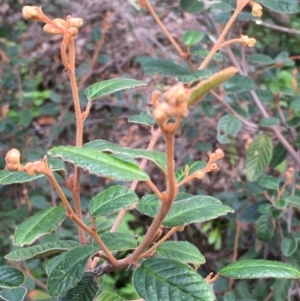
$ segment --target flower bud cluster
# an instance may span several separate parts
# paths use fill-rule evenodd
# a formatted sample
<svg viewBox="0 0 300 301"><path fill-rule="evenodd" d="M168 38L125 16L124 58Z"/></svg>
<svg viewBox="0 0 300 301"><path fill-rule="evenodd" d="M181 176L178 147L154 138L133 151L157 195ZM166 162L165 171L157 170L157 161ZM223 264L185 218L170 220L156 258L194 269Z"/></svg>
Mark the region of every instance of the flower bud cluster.
<svg viewBox="0 0 300 301"><path fill-rule="evenodd" d="M242 44L247 47L251 48L254 47L255 43L256 43L256 39L252 38L248 38L250 37L246 35L242 35L240 39L241 44Z"/></svg>
<svg viewBox="0 0 300 301"><path fill-rule="evenodd" d="M74 18L70 16L69 16L64 20L60 18L58 18L51 20L47 17L44 14L40 8L36 6L24 6L22 10L23 16L25 19L33 21L38 21L46 23L43 29L46 33L55 35L58 34L63 35L65 31L71 36L76 36L78 32L78 30L83 24L83 20L80 18Z"/></svg>
<svg viewBox="0 0 300 301"><path fill-rule="evenodd" d="M164 102L159 102L158 92L154 92L152 99L153 103L153 115L158 124L162 124L170 118L175 117L186 117L188 114L188 106L187 102L189 98L190 94L189 89L185 88L183 84L179 83L168 90L163 95Z"/></svg>
<svg viewBox="0 0 300 301"><path fill-rule="evenodd" d="M261 17L263 13L262 10L263 9L261 5L258 3L251 1L249 3L252 7L252 15L257 18Z"/></svg>
<svg viewBox="0 0 300 301"><path fill-rule="evenodd" d="M293 181L294 172L294 168L293 167L289 167L285 174L286 176L286 182L287 184L291 184Z"/></svg>

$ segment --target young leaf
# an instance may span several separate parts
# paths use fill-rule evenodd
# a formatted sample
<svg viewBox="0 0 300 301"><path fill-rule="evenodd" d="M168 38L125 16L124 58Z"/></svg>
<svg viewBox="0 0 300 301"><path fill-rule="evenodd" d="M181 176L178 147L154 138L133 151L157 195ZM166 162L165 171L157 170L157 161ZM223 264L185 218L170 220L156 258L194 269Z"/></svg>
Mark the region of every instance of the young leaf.
<svg viewBox="0 0 300 301"><path fill-rule="evenodd" d="M265 188L273 190L277 190L279 187L279 179L275 177L267 175L263 175L259 180L259 185Z"/></svg>
<svg viewBox="0 0 300 301"><path fill-rule="evenodd" d="M180 81L186 83L191 83L197 80L204 78L208 78L212 73L208 70L200 70L190 71L189 69L177 64L170 60L165 59L161 59L149 57L139 57L136 61L141 64L142 68L144 69L147 74L151 74L160 73L166 77L175 77Z"/></svg>
<svg viewBox="0 0 300 301"><path fill-rule="evenodd" d="M218 123L218 131L217 138L220 143L230 143L231 141L230 137L236 137L237 133L238 133L242 126L241 122L237 117L230 114L227 114L220 119Z"/></svg>
<svg viewBox="0 0 300 301"><path fill-rule="evenodd" d="M127 78L117 78L115 79L111 79L96 83L90 86L86 89L86 95L87 99L92 100L111 94L115 92L127 89L134 88L140 86L144 86L148 84L145 82L133 79Z"/></svg>
<svg viewBox="0 0 300 301"><path fill-rule="evenodd" d="M296 268L292 266L285 263L276 261L264 260L249 259L249 260L238 261L230 264L219 271L219 274L223 276L238 279L243 279L280 278L291 279L300 277L300 271Z"/></svg>
<svg viewBox="0 0 300 301"><path fill-rule="evenodd" d="M132 190L122 186L115 185L101 192L94 197L92 199L89 205L89 211L91 216L100 215L106 215L114 213L120 211L121 209L130 207L132 204L138 200L138 197Z"/></svg>
<svg viewBox="0 0 300 301"><path fill-rule="evenodd" d="M270 242L273 236L274 232L274 225L272 222L271 217L267 214L262 214L258 219L256 222L256 233L259 240L266 242Z"/></svg>
<svg viewBox="0 0 300 301"><path fill-rule="evenodd" d="M146 159L154 163L161 168L161 169L166 170L166 156L164 153L156 151L143 150L137 149L132 149L120 146L121 145L111 143L107 141L99 139L95 140L85 144L84 147L85 148L98 150L102 152L108 152L114 154L120 154L128 156L135 159Z"/></svg>
<svg viewBox="0 0 300 301"><path fill-rule="evenodd" d="M0 266L0 288L12 288L20 286L24 283L25 279L25 277L23 273L17 269L12 267L6 266Z"/></svg>
<svg viewBox="0 0 300 301"><path fill-rule="evenodd" d="M137 246L137 241L134 237L134 236L128 233L112 232L108 232L101 235L101 238L106 245L110 251L124 251L132 249L135 249ZM96 246L96 242L92 243ZM96 247L100 248L98 245Z"/></svg>
<svg viewBox="0 0 300 301"><path fill-rule="evenodd" d="M61 157L65 161L71 162L76 166L78 166L89 171L90 173L105 177L111 177L117 179L126 181L137 180L148 180L149 176L136 165L131 163L126 162L116 158L97 150L85 148L80 148L73 146L60 146L52 148L49 152L50 156Z"/></svg>
<svg viewBox="0 0 300 301"><path fill-rule="evenodd" d="M11 251L10 253L5 256L6 259L16 261L40 258L54 256L80 245L77 241L66 240L64 241L60 241L47 243L39 245L31 246L26 248L22 248L15 250Z"/></svg>
<svg viewBox="0 0 300 301"><path fill-rule="evenodd" d="M146 112L143 112L139 115L134 115L130 117L129 116L128 122L133 123L144 124L142 125L152 126L156 123L154 118L151 116Z"/></svg>
<svg viewBox="0 0 300 301"><path fill-rule="evenodd" d="M49 275L48 282L48 291L50 295L54 297L65 293L75 286L79 282L83 275L87 264L90 257L100 249L93 246L89 245L82 246L76 247L65 253L61 259L51 271Z"/></svg>
<svg viewBox="0 0 300 301"><path fill-rule="evenodd" d="M180 2L180 6L182 10L188 12L192 14L197 14L201 12L204 8L204 3L202 1L194 0L181 0Z"/></svg>
<svg viewBox="0 0 300 301"><path fill-rule="evenodd" d="M194 45L201 41L203 39L204 35L204 33L194 30L190 30L186 32L185 32L183 36L183 41L185 45L190 46Z"/></svg>
<svg viewBox="0 0 300 301"><path fill-rule="evenodd" d="M248 150L247 149L246 162L246 171L247 177L249 181L255 181L261 174L266 166L267 166L271 159L272 153L272 141L270 137L266 135L262 135L252 142Z"/></svg>
<svg viewBox="0 0 300 301"><path fill-rule="evenodd" d="M228 67L230 68L223 69L223 70L212 75L209 79L201 81L200 83L191 89L191 93L190 97L188 101L188 106L190 107L194 105L198 102L212 89L223 83L232 77L236 74L238 70L234 67Z"/></svg>
<svg viewBox="0 0 300 301"><path fill-rule="evenodd" d="M104 292L103 291L99 297L98 297L97 301L126 301L126 300L120 297L119 296L109 292L105 291Z"/></svg>
<svg viewBox="0 0 300 301"><path fill-rule="evenodd" d="M150 258L143 261L141 265L134 273L133 277L134 285L139 295L146 301L160 300L167 301L183 300L198 301L211 301L215 300L214 294L208 283L200 275L187 265L173 259L157 258Z"/></svg>
<svg viewBox="0 0 300 301"><path fill-rule="evenodd" d="M222 204L222 202L213 197L207 196L192 196L188 195L175 201L169 213L163 222L163 225L167 227L173 227L178 226L185 225L196 222L202 222L216 218L229 212L233 212L235 211L231 208ZM149 196L142 198L137 206L137 210L144 214L152 217L155 216L160 206L159 200L153 195L149 195Z"/></svg>
<svg viewBox="0 0 300 301"><path fill-rule="evenodd" d="M61 224L64 219L66 215L66 209L62 205L58 207L52 207L39 212L29 218L19 225L16 230L14 237L14 244L18 246L22 246L33 243L36 239L46 234L48 234L55 230Z"/></svg>
<svg viewBox="0 0 300 301"><path fill-rule="evenodd" d="M280 247L282 252L284 256L288 257L292 255L297 250L298 244L297 240L293 237L293 236L289 235L285 237L284 238L281 243Z"/></svg>
<svg viewBox="0 0 300 301"><path fill-rule="evenodd" d="M184 241L166 241L160 246L156 249L156 257L168 258L173 259L187 263L192 264L199 267L200 265L205 263L205 258L195 246L188 242Z"/></svg>
<svg viewBox="0 0 300 301"><path fill-rule="evenodd" d="M22 286L23 287L11 288L7 288L0 291L0 298L6 301L23 301L27 292L27 290L26 288Z"/></svg>
<svg viewBox="0 0 300 301"><path fill-rule="evenodd" d="M286 157L288 152L287 151L285 147L280 143L279 143L274 146L271 160L269 164L270 168L274 168L280 164Z"/></svg>
<svg viewBox="0 0 300 301"><path fill-rule="evenodd" d="M235 93L245 91L255 90L256 86L254 82L250 77L242 75L235 75L226 82L224 84L224 89L229 92Z"/></svg>
<svg viewBox="0 0 300 301"><path fill-rule="evenodd" d="M65 294L60 296L59 295L58 301L93 301L99 290L99 286L96 280L95 279L95 274L90 272L86 272L78 283Z"/></svg>
<svg viewBox="0 0 300 301"><path fill-rule="evenodd" d="M259 123L261 126L265 127L269 127L276 126L280 124L280 120L277 118L272 117L268 117L266 118L262 118Z"/></svg>
<svg viewBox="0 0 300 301"><path fill-rule="evenodd" d="M275 11L279 13L286 14L298 13L300 11L299 4L297 0L282 0L278 1L270 0L257 0L257 1L269 9Z"/></svg>

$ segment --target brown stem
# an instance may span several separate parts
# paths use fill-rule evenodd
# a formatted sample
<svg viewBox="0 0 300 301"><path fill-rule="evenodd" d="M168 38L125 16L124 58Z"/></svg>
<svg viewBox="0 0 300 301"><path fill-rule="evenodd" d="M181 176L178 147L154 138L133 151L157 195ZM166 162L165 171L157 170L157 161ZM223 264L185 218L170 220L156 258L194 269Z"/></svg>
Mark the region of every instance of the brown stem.
<svg viewBox="0 0 300 301"><path fill-rule="evenodd" d="M71 69L70 64L67 57L67 50L68 42L69 42L68 40L69 36L65 33L63 37L62 43L61 46L61 56L62 62L66 69L69 70Z"/></svg>
<svg viewBox="0 0 300 301"><path fill-rule="evenodd" d="M237 218L236 220L236 229L234 245L234 249L232 258L232 262L235 262L237 260L238 254L238 245L240 236L241 228L241 223ZM234 280L232 277L230 280L229 287L230 291L231 291L233 286Z"/></svg>
<svg viewBox="0 0 300 301"><path fill-rule="evenodd" d="M67 211L67 216L74 221L83 232L84 234L84 231L88 233L92 237L93 237L98 244L101 248L107 257L109 261L112 265L117 265L117 261L110 251L99 236L98 233L89 227L75 214L66 197L62 189L58 183L54 176L50 170L44 171L44 173L47 177L48 177L59 196L61 200Z"/></svg>
<svg viewBox="0 0 300 301"><path fill-rule="evenodd" d="M114 223L110 231L111 232L115 232L118 228L121 222L128 211L128 209L125 209L121 210ZM155 130L157 131L152 131L152 135L151 139L147 148L147 150L152 150L161 134L161 130L159 129ZM133 192L136 189L138 182L139 181L133 181L130 188ZM140 168L143 169L144 169L148 160L144 159L141 161ZM129 208L132 209L134 208Z"/></svg>
<svg viewBox="0 0 300 301"><path fill-rule="evenodd" d="M180 56L184 56L185 53L184 52L172 36L164 24L160 19L151 5L148 0L144 0L144 2L146 6L150 13L162 30L166 36L172 44Z"/></svg>
<svg viewBox="0 0 300 301"><path fill-rule="evenodd" d="M176 232L179 231L181 231L185 228L182 226L177 226L179 227L174 227L163 237L150 248L145 252L138 257L141 258L145 258L151 256L154 251L164 242L169 238Z"/></svg>
<svg viewBox="0 0 300 301"><path fill-rule="evenodd" d="M218 49L220 49L222 42L224 38L234 22L238 15L247 4L250 1L248 0L243 0L245 1L241 1L237 6L233 14L223 30L215 44L205 59L200 66L199 69L204 69L208 64L211 59Z"/></svg>
<svg viewBox="0 0 300 301"><path fill-rule="evenodd" d="M160 200L162 199L162 197L161 193L156 186L151 180L151 179L147 180L145 183L147 184Z"/></svg>
<svg viewBox="0 0 300 301"><path fill-rule="evenodd" d="M70 66L71 68L68 73L70 81L73 99L75 111L76 125L76 146L81 148L83 140L83 123L82 114L81 110L77 84L76 80L75 65L75 53L74 36L71 36L68 44L69 50ZM82 221L82 214L80 198L80 168L75 166L74 175L74 179L72 192L74 204L75 212L76 216ZM78 232L79 238L81 244L86 244L86 238L84 232L81 228L78 228Z"/></svg>

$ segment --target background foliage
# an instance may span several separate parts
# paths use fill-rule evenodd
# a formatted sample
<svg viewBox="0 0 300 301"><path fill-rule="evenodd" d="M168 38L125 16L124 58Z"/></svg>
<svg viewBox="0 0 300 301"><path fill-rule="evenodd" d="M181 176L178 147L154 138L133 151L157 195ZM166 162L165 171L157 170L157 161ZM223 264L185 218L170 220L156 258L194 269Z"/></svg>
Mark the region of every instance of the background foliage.
<svg viewBox="0 0 300 301"><path fill-rule="evenodd" d="M236 212L205 223L194 223L174 235L173 241L188 241L194 244L206 258L206 263L201 265L197 271L205 278L209 272L219 271L236 257L240 260L260 258L286 262L300 269L298 240L300 199L299 184L299 160L294 159L273 130L277 128L299 158L300 138L300 98L298 84L300 32L299 11L292 14L281 14L271 5L271 10L265 9L261 24L252 17L249 8L244 10L229 35L232 39L246 33L258 41L254 49L249 49L233 43L230 47L243 72L227 81L217 92L223 97L223 101L208 93L198 106L194 106L181 128L176 143L176 165L178 169L189 162L207 160L207 153L221 147L227 155L220 164L220 171L184 187L181 192L214 196ZM146 10L139 7L135 1L78 1L4 1L0 7L0 56L2 64L0 84L0 168L4 167L5 153L12 147L20 149L24 162L40 159L53 146L75 144L75 123L70 91L59 56L59 41L44 34L39 23L29 23L21 18L22 5L41 5L47 14L57 17L63 17L69 14L83 18L84 24L76 41L78 77L87 79L80 88L81 102L85 104L85 87L98 81L119 77L129 77L145 81L149 85L137 89L114 93L94 102L90 117L85 123L84 142L102 138L132 148L146 148L150 138L148 126L128 123L128 118L137 119L142 112L151 111L149 96L155 89L163 90L179 81L187 83L210 75L202 72L190 72L186 62L182 60ZM221 3L199 2L197 9L189 7L189 1L151 1L160 17L180 45L189 47L193 64L199 66L232 12L235 1L226 0ZM8 264L4 256L15 248L11 241L16 227L26 218L57 203L54 191L44 177L31 183L0 186L0 261L3 266ZM221 278L213 284L218 300L296 300L300 299L297 281L283 279L245 280L230 281L226 278ZM25 262L13 263L26 274L27 300L53 300L45 291L46 267L49 263L48 259L35 258ZM114 292L126 300L139 298L131 280L133 268L100 278L101 290ZM84 172L82 176L82 191L83 209L87 212L91 198L104 189L119 183L106 181ZM138 236L139 242L149 222L141 207L126 216L119 231ZM75 229L67 219L57 231L39 239L39 244L74 239ZM216 54L208 70L214 73L233 64L231 53L225 49ZM146 169L160 189L162 176L156 164L149 164ZM141 183L135 191L139 198L149 194L149 189ZM267 115L253 102L254 89ZM144 277L143 269L132 277ZM163 140L157 144L157 150L162 150ZM6 301L5 292L0 291L0 298ZM102 227L104 232L112 225L106 224ZM234 250L235 237L240 238ZM156 261L144 264L159 264L159 257ZM273 296L267 299L273 286ZM267 6L269 1L258 1ZM89 275L85 275L84 281L89 281ZM154 122L148 115L148 123Z"/></svg>

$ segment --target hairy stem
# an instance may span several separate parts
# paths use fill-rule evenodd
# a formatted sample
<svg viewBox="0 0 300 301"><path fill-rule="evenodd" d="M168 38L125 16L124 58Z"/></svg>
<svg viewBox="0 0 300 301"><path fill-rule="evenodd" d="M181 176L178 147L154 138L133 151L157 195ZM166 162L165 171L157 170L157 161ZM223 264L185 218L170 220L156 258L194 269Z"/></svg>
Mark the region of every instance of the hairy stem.
<svg viewBox="0 0 300 301"><path fill-rule="evenodd" d="M83 140L83 122L77 84L76 80L75 65L75 52L74 37L72 36L69 40L68 46L69 48L70 69L68 73L70 81L73 99L75 111L76 123L76 146L81 148ZM76 216L82 221L82 214L80 198L80 168L75 166L74 175L74 179L72 187L72 192L74 204L75 212ZM86 244L86 238L83 230L78 227L78 231L79 239L81 244Z"/></svg>

